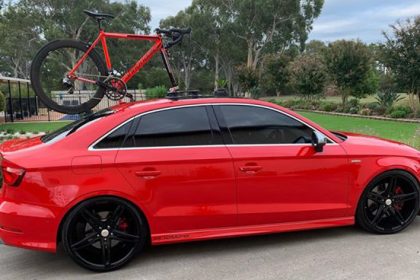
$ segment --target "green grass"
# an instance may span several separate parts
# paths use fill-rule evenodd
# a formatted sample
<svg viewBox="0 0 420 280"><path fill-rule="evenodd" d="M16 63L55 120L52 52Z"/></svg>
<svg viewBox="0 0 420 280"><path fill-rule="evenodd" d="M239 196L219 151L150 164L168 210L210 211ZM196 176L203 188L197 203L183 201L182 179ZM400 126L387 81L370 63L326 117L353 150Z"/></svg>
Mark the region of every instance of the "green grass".
<svg viewBox="0 0 420 280"><path fill-rule="evenodd" d="M402 142L420 149L420 124L416 123L406 123L391 121L367 119L363 118L340 116L334 116L323 114L308 112L299 112L300 114L317 123L323 127L330 130L345 131L377 136Z"/></svg>
<svg viewBox="0 0 420 280"><path fill-rule="evenodd" d="M16 132L22 131L31 132L45 132L54 130L64 126L65 125L69 123L70 122L59 121L61 122L44 122L12 123L0 124L0 131L5 131L9 129L11 129Z"/></svg>

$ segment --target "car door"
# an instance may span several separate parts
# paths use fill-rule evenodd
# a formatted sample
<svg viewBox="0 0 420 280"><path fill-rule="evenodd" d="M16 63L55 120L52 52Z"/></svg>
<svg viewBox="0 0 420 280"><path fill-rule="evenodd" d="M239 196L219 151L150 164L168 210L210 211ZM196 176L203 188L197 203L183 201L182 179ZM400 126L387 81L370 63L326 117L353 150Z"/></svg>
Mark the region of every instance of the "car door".
<svg viewBox="0 0 420 280"><path fill-rule="evenodd" d="M349 173L345 151L337 144L332 141L325 146L323 152L316 153L310 142L313 129L300 121L276 110L267 107L242 105L219 105L214 107L220 124L231 140L228 149L233 156L238 189L238 217L240 225L251 225L295 222L344 217L348 214Z"/></svg>
<svg viewBox="0 0 420 280"><path fill-rule="evenodd" d="M232 159L228 150L223 144L214 113L205 106L192 106L186 107L166 109L144 114L137 118L131 133L118 153L115 161L123 175L136 191L141 204L150 216L153 230L157 233L195 230L218 227L227 227L236 225L237 217L235 180Z"/></svg>

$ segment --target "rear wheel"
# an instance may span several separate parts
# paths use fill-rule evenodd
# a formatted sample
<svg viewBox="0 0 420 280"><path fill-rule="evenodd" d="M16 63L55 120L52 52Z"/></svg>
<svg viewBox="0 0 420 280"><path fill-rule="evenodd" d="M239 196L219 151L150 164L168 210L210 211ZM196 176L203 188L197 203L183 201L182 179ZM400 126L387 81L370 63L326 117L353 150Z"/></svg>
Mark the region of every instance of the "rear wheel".
<svg viewBox="0 0 420 280"><path fill-rule="evenodd" d="M64 222L62 232L62 238L64 249L75 262L85 268L95 271L111 271L119 268L131 261L140 250L142 250L147 239L147 227L145 221L136 208L127 201L113 197L99 197L83 202L73 209Z"/></svg>
<svg viewBox="0 0 420 280"><path fill-rule="evenodd" d="M103 81L107 75L107 68L101 57L95 50L91 51L71 78L68 74L74 66L87 51L90 45L79 41L69 40L58 40L49 43L42 48L36 55L31 66L31 81L33 89L43 104L52 109L59 112L69 114L76 114L88 112L100 102L105 93L105 88L97 83Z"/></svg>
<svg viewBox="0 0 420 280"><path fill-rule="evenodd" d="M383 234L390 234L399 232L409 226L416 217L419 210L419 185L416 179L411 175L403 171L396 170L387 172L379 176L370 183L365 190L359 202L356 218L357 223L366 230L371 232Z"/></svg>

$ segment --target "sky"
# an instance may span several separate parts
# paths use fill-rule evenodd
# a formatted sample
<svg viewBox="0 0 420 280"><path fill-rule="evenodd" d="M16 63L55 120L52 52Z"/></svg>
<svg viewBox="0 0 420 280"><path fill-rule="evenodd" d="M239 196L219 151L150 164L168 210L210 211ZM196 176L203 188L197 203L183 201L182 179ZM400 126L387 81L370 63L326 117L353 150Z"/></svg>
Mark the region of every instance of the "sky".
<svg viewBox="0 0 420 280"><path fill-rule="evenodd" d="M316 39L326 41L333 41L339 39L359 39L368 43L375 42L379 42L383 40L382 31L389 31L389 25L393 23L397 20L416 15L420 15L420 0L326 0L322 11L320 17L316 19L313 26L313 30L310 34L309 39ZM192 0L139 0L139 2L151 8L152 20L151 25L153 29L159 25L159 21L168 16L174 15L191 4Z"/></svg>

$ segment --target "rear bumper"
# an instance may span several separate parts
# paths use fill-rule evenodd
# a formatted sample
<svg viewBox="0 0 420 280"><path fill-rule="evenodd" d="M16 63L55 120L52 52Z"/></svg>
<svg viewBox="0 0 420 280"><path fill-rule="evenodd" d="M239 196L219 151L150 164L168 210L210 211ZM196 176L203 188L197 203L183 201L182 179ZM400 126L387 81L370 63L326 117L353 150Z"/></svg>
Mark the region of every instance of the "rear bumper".
<svg viewBox="0 0 420 280"><path fill-rule="evenodd" d="M56 218L53 211L48 208L40 206L14 202L5 200L0 197L0 240L6 245L45 251L52 252L56 252L56 241L57 231Z"/></svg>

